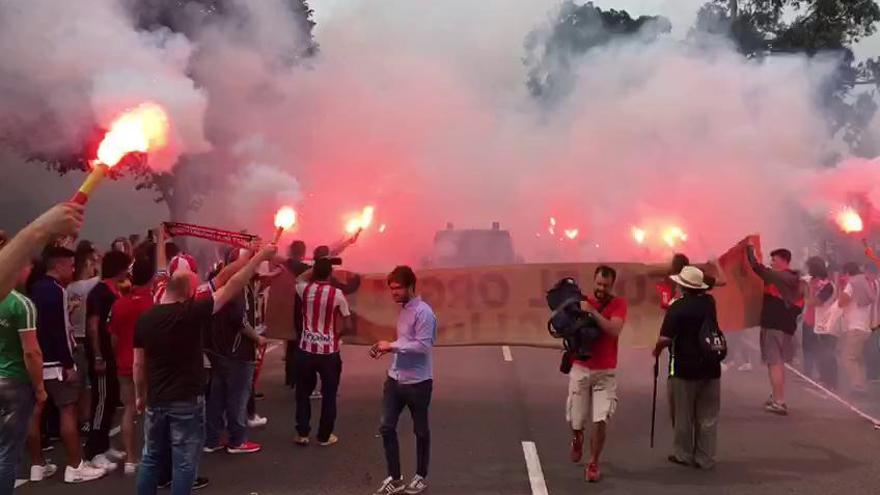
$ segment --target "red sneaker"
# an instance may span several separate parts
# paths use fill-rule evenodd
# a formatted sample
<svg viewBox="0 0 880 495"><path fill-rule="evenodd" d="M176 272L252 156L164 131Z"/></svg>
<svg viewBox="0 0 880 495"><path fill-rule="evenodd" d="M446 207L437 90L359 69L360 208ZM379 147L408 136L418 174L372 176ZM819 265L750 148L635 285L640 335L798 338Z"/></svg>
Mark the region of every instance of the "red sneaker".
<svg viewBox="0 0 880 495"><path fill-rule="evenodd" d="M601 477L601 473L599 469L598 464L594 463L589 463L586 469L586 480L589 482L594 483L599 481Z"/></svg>
<svg viewBox="0 0 880 495"><path fill-rule="evenodd" d="M583 452L584 437L583 432L575 432L571 442L571 447L570 458L573 463L578 463L582 460Z"/></svg>
<svg viewBox="0 0 880 495"><path fill-rule="evenodd" d="M261 445L253 442L246 442L238 446L228 446L226 451L230 454L245 454L258 452L262 449Z"/></svg>

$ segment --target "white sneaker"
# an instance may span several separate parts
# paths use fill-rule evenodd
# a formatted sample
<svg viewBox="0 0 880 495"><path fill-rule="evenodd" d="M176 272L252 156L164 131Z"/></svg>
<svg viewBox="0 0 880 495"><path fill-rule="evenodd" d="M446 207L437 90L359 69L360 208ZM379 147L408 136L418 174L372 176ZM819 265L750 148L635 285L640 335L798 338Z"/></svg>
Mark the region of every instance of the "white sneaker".
<svg viewBox="0 0 880 495"><path fill-rule="evenodd" d="M39 482L51 477L57 472L57 466L48 462L44 465L32 465L30 473L30 482Z"/></svg>
<svg viewBox="0 0 880 495"><path fill-rule="evenodd" d="M268 418L258 415L254 415L252 418L248 419L248 426L251 428L261 427L266 426L268 422Z"/></svg>
<svg viewBox="0 0 880 495"><path fill-rule="evenodd" d="M314 390L310 396L310 399L322 399L322 397L323 397L321 392L317 390Z"/></svg>
<svg viewBox="0 0 880 495"><path fill-rule="evenodd" d="M105 458L111 459L115 461L121 461L127 459L127 454L123 451L117 450L110 447L104 454Z"/></svg>
<svg viewBox="0 0 880 495"><path fill-rule="evenodd" d="M731 365L725 362L722 362L720 366L721 366L721 368L722 372L726 372L730 370L731 366Z"/></svg>
<svg viewBox="0 0 880 495"><path fill-rule="evenodd" d="M391 477L387 477L382 483L379 488L375 491L373 495L393 495L402 493L406 490L406 486L401 479L396 480Z"/></svg>
<svg viewBox="0 0 880 495"><path fill-rule="evenodd" d="M64 483L79 483L91 481L99 479L105 475L107 471L92 466L81 460L79 467L75 468L68 466L65 468L64 479Z"/></svg>
<svg viewBox="0 0 880 495"><path fill-rule="evenodd" d="M420 475L416 475L407 487L405 488L404 493L408 495L415 495L420 494L425 491L428 487L427 480Z"/></svg>
<svg viewBox="0 0 880 495"><path fill-rule="evenodd" d="M124 474L129 475L133 475L136 473L138 465L139 464L135 463L126 462L124 465Z"/></svg>
<svg viewBox="0 0 880 495"><path fill-rule="evenodd" d="M753 370L753 367L751 363L744 363L737 368L738 371L744 372L748 372Z"/></svg>
<svg viewBox="0 0 880 495"><path fill-rule="evenodd" d="M111 472L115 470L118 466L117 464L109 460L105 454L100 454L91 459L91 465L97 468L103 469L106 472Z"/></svg>

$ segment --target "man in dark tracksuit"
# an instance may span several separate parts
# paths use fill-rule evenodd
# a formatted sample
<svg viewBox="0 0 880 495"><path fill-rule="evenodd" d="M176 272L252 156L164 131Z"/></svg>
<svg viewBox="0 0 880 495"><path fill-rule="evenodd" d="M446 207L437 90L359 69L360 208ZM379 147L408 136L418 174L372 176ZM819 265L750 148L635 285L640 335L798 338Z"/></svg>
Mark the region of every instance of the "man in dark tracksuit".
<svg viewBox="0 0 880 495"><path fill-rule="evenodd" d="M91 418L91 425L85 449L85 458L91 460L93 465L104 468L109 471L115 469L116 464L112 461L124 459L124 453L111 448L109 434L120 398L116 364L108 326L112 306L119 296L117 284L127 278L131 259L128 255L120 251L110 251L102 258L101 280L88 294L86 304L86 352L92 389Z"/></svg>

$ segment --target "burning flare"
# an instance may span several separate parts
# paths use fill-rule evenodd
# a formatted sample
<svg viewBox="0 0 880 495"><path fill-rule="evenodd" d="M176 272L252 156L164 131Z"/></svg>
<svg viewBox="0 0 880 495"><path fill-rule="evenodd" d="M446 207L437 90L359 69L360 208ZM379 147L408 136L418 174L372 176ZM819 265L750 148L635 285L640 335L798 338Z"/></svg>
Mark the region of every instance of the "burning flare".
<svg viewBox="0 0 880 495"><path fill-rule="evenodd" d="M672 226L665 228L662 234L662 239L668 246L673 248L680 243L687 241L688 237L681 227L675 226Z"/></svg>
<svg viewBox="0 0 880 495"><path fill-rule="evenodd" d="M644 229L637 227L632 227L632 234L633 238L637 244L642 245L644 244L647 238L647 233Z"/></svg>
<svg viewBox="0 0 880 495"><path fill-rule="evenodd" d="M291 228L296 222L296 212L291 206L282 206L275 215L274 224L276 228L276 233L274 243L277 244L284 231Z"/></svg>
<svg viewBox="0 0 880 495"><path fill-rule="evenodd" d="M864 224L860 215L852 207L845 207L837 216L836 221L843 232L848 234L853 233L862 232L864 228Z"/></svg>
<svg viewBox="0 0 880 495"><path fill-rule="evenodd" d="M96 160L92 163L93 169L71 201L75 203L86 204L92 191L103 178L109 168L115 166L127 154L133 152L140 152L145 153L159 149L166 145L169 126L167 115L161 107L153 103L145 103L123 114L113 122L98 148Z"/></svg>
<svg viewBox="0 0 880 495"><path fill-rule="evenodd" d="M345 229L348 234L355 234L359 231L365 230L372 224L375 211L374 206L366 206L361 213L350 219L347 223Z"/></svg>
<svg viewBox="0 0 880 495"><path fill-rule="evenodd" d="M578 237L579 233L579 229L566 229L564 232L565 236L570 240L574 240Z"/></svg>
<svg viewBox="0 0 880 495"><path fill-rule="evenodd" d="M557 222L555 218L556 217L550 217L549 222L548 231L550 235L555 235L556 233L556 228Z"/></svg>
<svg viewBox="0 0 880 495"><path fill-rule="evenodd" d="M167 136L169 128L168 117L161 107L153 103L145 103L124 114L114 121L101 143L97 153L97 161L109 167L113 167L127 154L133 152L140 152L144 153L164 147L167 142Z"/></svg>

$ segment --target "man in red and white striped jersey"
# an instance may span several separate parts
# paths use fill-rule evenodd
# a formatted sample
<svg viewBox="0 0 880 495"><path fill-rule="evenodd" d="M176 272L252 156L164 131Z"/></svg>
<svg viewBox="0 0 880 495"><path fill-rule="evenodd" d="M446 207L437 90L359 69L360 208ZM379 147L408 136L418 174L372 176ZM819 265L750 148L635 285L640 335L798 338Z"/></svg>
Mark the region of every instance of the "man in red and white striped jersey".
<svg viewBox="0 0 880 495"><path fill-rule="evenodd" d="M342 291L331 284L332 266L330 259L318 259L311 270L305 272L297 278L297 292L303 302L303 326L299 345L295 357L297 382L296 387L296 444L304 446L309 444L311 413L310 396L316 386L317 376L321 377L322 406L317 438L320 445L329 446L339 441L333 432L337 412L336 399L341 376L342 364L340 353L340 331L337 326L337 317L342 316L341 327L347 330L351 325L351 317L348 303Z"/></svg>

